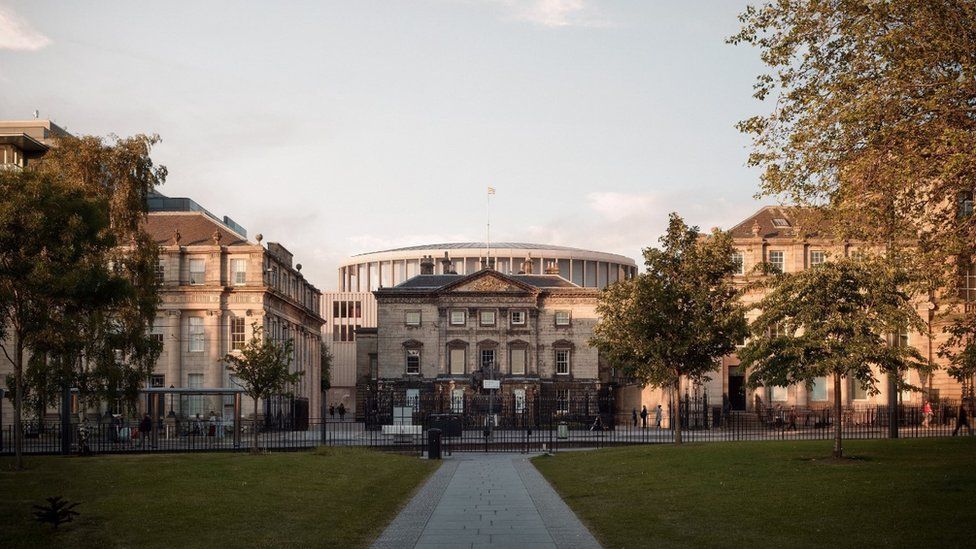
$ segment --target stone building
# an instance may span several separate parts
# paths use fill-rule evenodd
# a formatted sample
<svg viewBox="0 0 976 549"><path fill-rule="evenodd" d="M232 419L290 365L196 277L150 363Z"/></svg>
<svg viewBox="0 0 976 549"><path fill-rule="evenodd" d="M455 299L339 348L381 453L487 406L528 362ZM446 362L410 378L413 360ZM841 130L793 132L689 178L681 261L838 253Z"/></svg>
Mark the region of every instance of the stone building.
<svg viewBox="0 0 976 549"><path fill-rule="evenodd" d="M426 256L421 263L421 273L393 287L376 290L377 314L376 329L364 328L357 331L357 377L367 391L402 393L406 398L436 393L457 402L479 391L483 379L500 379L501 394L518 402L534 395L564 402L587 394L596 397L601 389L600 362L597 350L588 344L597 318L598 289L581 287L559 276L551 265L545 274L533 274L531 263L527 263L520 274L506 274L487 267L467 275L454 274L448 265L448 274L434 274L434 257Z"/></svg>
<svg viewBox="0 0 976 549"><path fill-rule="evenodd" d="M799 272L835 258L852 257L871 251L860 243L837 239L816 231L812 219L805 228L791 209L767 205L730 229L740 266L735 278L737 283L743 286L763 275L757 274L756 267L766 261L781 272ZM946 373L946 361L937 354L946 337L941 331L946 322L943 313L976 304L976 272L971 267L959 277L960 286L942 299L917 298L913 303L922 319L931 325L932 336L910 331L889 335L897 345L910 345L940 367L930 375L921 375L914 369L905 373L903 381L923 391L902 390L896 395L900 403L919 406L925 398L959 399L972 382L961 384ZM753 410L758 402L766 406L797 407L816 409L830 406L834 398L833 380L818 377L810 388L803 384L780 387L746 388L747 375L735 353L722 358L711 380L700 386L687 388L691 394L707 392L711 405L720 405L723 394L728 396L732 410ZM873 394L852 380L844 380L841 389L842 405L858 407L885 405L889 402L889 386L884 375L876 374L878 394ZM667 396L664 391L647 388L642 391L642 401L650 408L660 402L667 408ZM743 295L744 304L750 305L759 302L763 296L762 291L752 290ZM972 211L972 196L962 207ZM751 311L749 321L758 316L758 311Z"/></svg>
<svg viewBox="0 0 976 549"><path fill-rule="evenodd" d="M563 278L579 287L601 289L616 281L633 277L638 269L633 260L619 255L564 246L511 242L485 243L481 241L420 245L361 254L348 258L338 266L338 289L324 293L323 315L326 319L324 335L334 357L327 400L331 404L343 403L346 408L354 409L360 396L357 374L356 339L360 329L377 327L377 304L373 291L394 287L420 274L421 257L431 256L437 259L433 268L434 274L456 273L467 276L481 270L483 258L490 255L494 271L507 275L516 275L530 265L533 272L542 274L548 266Z"/></svg>
<svg viewBox="0 0 976 549"><path fill-rule="evenodd" d="M300 421L320 417L321 395L321 292L303 277L300 264L293 264L293 256L283 245L272 241L263 246L261 234L249 241L245 230L228 217L218 218L188 198L171 198L156 194L150 200L150 211L144 227L160 247L158 273L162 301L152 333L164 342L163 351L149 383L151 387L232 388L238 386L228 371L224 357L242 347L251 338L254 325L262 327L268 337L293 340L293 371L304 371L304 376L292 389L294 399L264 403L261 413L286 418L293 417ZM226 411L233 405L228 397L184 396L181 413L190 415ZM253 409L245 403L244 412Z"/></svg>

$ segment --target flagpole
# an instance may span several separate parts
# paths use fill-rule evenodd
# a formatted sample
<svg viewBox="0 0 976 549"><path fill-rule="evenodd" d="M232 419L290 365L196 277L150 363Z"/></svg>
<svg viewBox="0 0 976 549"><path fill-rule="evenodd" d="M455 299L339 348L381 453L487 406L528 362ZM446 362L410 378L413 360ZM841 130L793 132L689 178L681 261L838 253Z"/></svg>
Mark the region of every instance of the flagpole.
<svg viewBox="0 0 976 549"><path fill-rule="evenodd" d="M493 192L493 187L488 187L486 198L486 255L485 264L486 268L490 267L490 255L491 251L490 240L490 199Z"/></svg>

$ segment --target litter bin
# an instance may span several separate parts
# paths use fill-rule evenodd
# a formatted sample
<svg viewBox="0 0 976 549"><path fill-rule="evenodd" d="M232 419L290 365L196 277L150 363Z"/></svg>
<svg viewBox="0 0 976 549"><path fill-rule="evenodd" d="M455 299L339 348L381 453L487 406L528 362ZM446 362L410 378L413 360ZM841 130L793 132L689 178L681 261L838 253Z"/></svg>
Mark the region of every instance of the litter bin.
<svg viewBox="0 0 976 549"><path fill-rule="evenodd" d="M442 430L435 428L428 429L428 459L441 459L441 448Z"/></svg>
<svg viewBox="0 0 976 549"><path fill-rule="evenodd" d="M557 426L557 439L569 439L569 430L567 422L559 422Z"/></svg>

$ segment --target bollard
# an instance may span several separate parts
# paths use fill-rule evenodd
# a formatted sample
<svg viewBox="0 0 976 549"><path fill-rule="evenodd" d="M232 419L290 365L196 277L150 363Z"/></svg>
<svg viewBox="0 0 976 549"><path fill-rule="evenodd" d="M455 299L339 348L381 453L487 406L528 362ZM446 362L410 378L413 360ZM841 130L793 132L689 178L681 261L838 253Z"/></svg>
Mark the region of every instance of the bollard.
<svg viewBox="0 0 976 549"><path fill-rule="evenodd" d="M428 459L441 459L441 440L442 430L435 428L428 429Z"/></svg>

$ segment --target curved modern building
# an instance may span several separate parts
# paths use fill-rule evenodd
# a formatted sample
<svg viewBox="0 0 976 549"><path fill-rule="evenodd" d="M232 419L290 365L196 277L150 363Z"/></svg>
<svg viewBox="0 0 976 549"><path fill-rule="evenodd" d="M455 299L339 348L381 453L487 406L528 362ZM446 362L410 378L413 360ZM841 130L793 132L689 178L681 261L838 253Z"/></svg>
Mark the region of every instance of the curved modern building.
<svg viewBox="0 0 976 549"><path fill-rule="evenodd" d="M601 289L616 281L633 277L638 272L634 260L621 255L569 247L526 243L501 242L497 243L470 242L466 243L445 243L404 247L355 255L341 263L338 270L338 289L323 295L323 309L326 320L324 338L329 343L334 357L330 376L331 384L327 398L328 402L336 406L342 401L347 409L356 409L356 358L355 329L376 327L376 301L372 292L379 289L392 287L420 274L420 264L423 257L432 256L435 263L435 274L455 273L463 275L473 273L488 265L505 274L520 274L529 263L533 273L557 274L579 286Z"/></svg>

